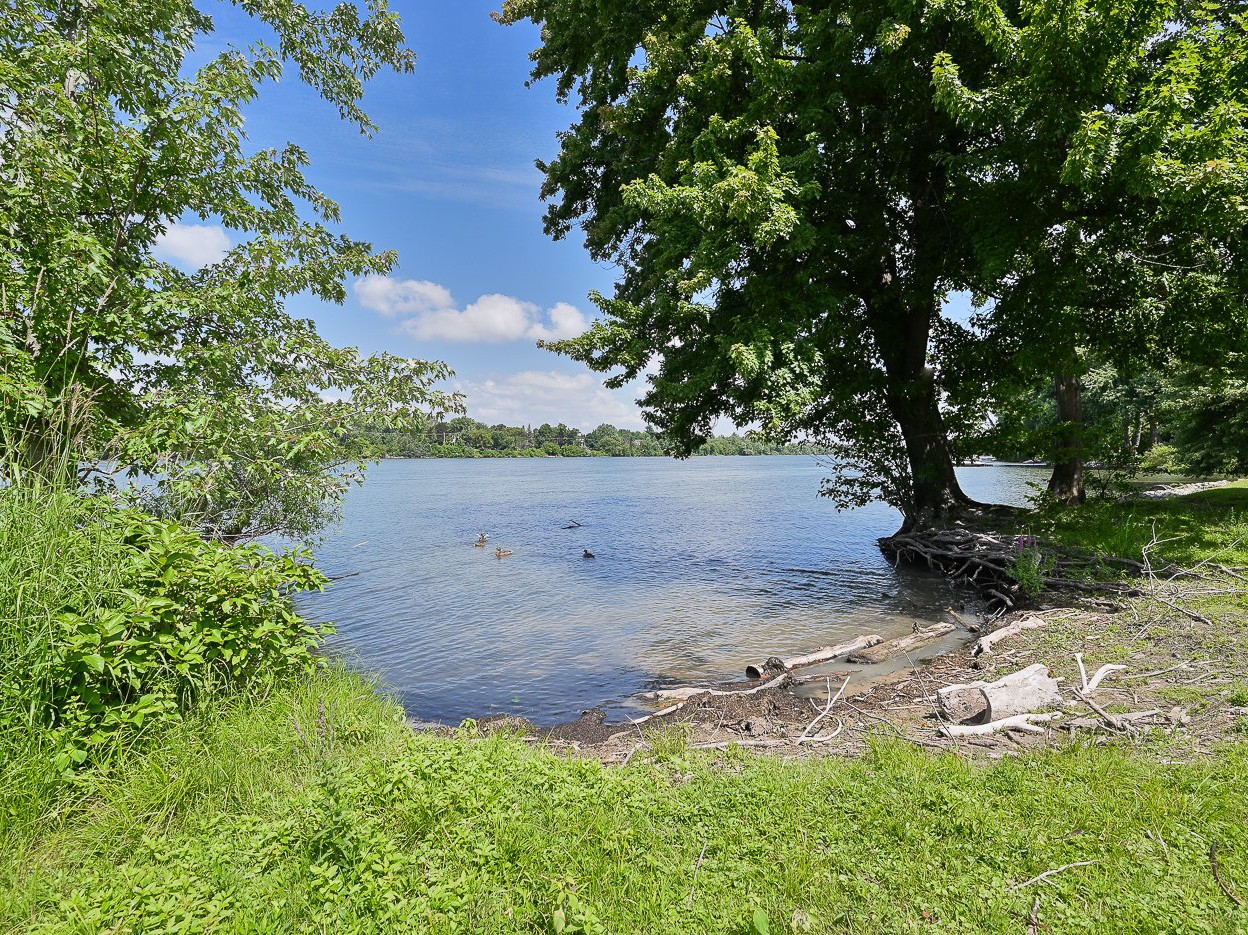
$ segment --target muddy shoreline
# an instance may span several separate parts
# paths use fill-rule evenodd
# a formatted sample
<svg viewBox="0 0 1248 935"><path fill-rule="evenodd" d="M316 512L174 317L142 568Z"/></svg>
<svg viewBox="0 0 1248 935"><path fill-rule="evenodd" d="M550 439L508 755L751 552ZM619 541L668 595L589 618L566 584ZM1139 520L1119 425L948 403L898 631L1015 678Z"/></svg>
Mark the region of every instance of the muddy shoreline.
<svg viewBox="0 0 1248 935"><path fill-rule="evenodd" d="M1205 756L1224 740L1243 731L1248 709L1242 686L1248 684L1248 613L1204 626L1152 599L1124 601L1112 612L1076 601L1011 612L976 632L962 627L953 645L938 643L907 659L868 667L836 662L805 671L825 678L796 687L769 688L749 693L696 695L664 714L669 702L655 701L653 714L641 722L608 723L602 710L587 711L577 720L542 728L520 717L500 715L477 722L482 733L508 732L562 754L593 758L608 764L624 764L654 755L657 746L671 740L731 756L754 754L790 757L861 755L877 738L893 738L934 750L991 758L1073 742L1150 744L1176 759ZM1008 731L958 739L942 736L936 692L945 686L992 680L1035 663L1043 663L1065 686L1079 686L1081 677L1076 653L1090 672L1108 663L1127 667L1108 676L1096 695L1104 712L1151 713L1115 731L1086 704L1072 697L1035 733ZM975 657L970 650L978 636L1027 616L1042 618L1045 625L998 643L990 653ZM725 691L756 688L766 682L762 679L709 685ZM449 733L454 729L415 724L420 729Z"/></svg>

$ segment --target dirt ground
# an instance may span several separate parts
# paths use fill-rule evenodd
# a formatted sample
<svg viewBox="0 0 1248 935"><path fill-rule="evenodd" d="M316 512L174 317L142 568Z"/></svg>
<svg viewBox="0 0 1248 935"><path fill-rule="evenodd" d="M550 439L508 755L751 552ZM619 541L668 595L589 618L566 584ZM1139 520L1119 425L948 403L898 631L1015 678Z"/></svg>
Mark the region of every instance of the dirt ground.
<svg viewBox="0 0 1248 935"><path fill-rule="evenodd" d="M1073 742L1138 745L1164 758L1188 760L1209 754L1220 742L1248 735L1248 579L1204 582L1194 590L1172 586L1120 603L1110 612L1101 606L1049 605L1017 611L989 624L967 620L979 633L967 631L960 648L903 667L834 665L801 670L794 675L826 675L824 679L797 686L780 686L750 693L698 694L681 703L654 701L656 714L624 723L606 723L602 712L589 712L576 722L540 729L516 717L482 721L482 730L512 730L554 750L620 764L650 755L655 744L677 734L692 747L728 751L732 746L781 757L850 756L862 753L873 737L892 736L929 748L991 758ZM1040 662L1061 682L1063 703L1036 732L1006 731L955 740L941 735L935 692L943 686L996 678ZM990 652L975 658L970 651L975 638L1027 615L1043 618L1045 625L997 643ZM1076 653L1081 654L1089 677L1106 663L1127 666L1109 673L1089 697L1103 715L1074 694L1082 684ZM1115 730L1104 715L1152 712ZM762 681L713 686L721 690L758 688ZM792 647L799 653L816 647Z"/></svg>

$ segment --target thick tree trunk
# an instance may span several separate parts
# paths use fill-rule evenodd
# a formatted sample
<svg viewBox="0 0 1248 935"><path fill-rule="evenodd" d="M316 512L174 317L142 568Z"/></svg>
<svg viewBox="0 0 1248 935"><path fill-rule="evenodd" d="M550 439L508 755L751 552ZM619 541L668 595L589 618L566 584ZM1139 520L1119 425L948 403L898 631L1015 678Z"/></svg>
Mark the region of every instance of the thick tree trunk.
<svg viewBox="0 0 1248 935"><path fill-rule="evenodd" d="M896 420L904 441L910 473L911 490L903 531L929 526L938 526L948 514L970 504L970 500L961 489L955 472L953 458L937 399L937 389L931 368L924 366L919 373L906 381L893 380L887 392L889 410Z"/></svg>
<svg viewBox="0 0 1248 935"><path fill-rule="evenodd" d="M1058 503L1071 504L1082 503L1085 499L1083 452L1083 420L1080 383L1077 376L1070 374L1060 374L1055 379L1055 392L1059 422L1053 455L1054 467L1048 486L1048 492Z"/></svg>

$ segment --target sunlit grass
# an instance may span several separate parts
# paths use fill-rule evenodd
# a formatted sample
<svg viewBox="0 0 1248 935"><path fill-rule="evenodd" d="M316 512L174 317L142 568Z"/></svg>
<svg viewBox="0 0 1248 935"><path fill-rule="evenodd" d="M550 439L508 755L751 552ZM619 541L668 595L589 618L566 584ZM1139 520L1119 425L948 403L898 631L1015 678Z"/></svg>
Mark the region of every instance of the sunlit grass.
<svg viewBox="0 0 1248 935"><path fill-rule="evenodd" d="M1147 547L1155 564L1173 563L1187 567L1207 559L1225 565L1248 565L1248 480L1242 480L1226 486L1189 495L1155 500L1094 500L1075 508L1049 508L1023 518L1020 529L1094 552L1140 560Z"/></svg>
<svg viewBox="0 0 1248 935"><path fill-rule="evenodd" d="M1231 748L1216 762L1167 766L1120 751L1076 747L984 765L884 741L863 759L793 762L732 753L721 763L672 739L657 759L616 769L556 756L507 737L431 737L407 731L398 709L348 673L332 672L312 677L264 701L210 712L92 782L87 802L31 831L0 834L0 890L9 894L0 917L14 931L164 931L181 919L187 931L548 932L557 909L592 932L745 932L756 909L767 913L773 931L1016 931L1040 898L1040 917L1052 932L1230 931L1236 911L1211 875L1207 848L1218 842L1222 874L1248 889L1248 833L1241 804L1248 799L1248 745ZM1011 888L1048 869L1093 860L1020 891Z"/></svg>

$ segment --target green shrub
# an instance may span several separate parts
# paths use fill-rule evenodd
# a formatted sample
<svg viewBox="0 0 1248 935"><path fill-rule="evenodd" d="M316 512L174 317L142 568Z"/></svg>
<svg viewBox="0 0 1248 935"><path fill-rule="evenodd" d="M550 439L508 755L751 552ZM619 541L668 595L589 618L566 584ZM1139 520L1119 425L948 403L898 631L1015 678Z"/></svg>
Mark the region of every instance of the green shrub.
<svg viewBox="0 0 1248 935"><path fill-rule="evenodd" d="M1139 458L1139 469L1144 473L1162 473L1175 474L1182 473L1184 466L1181 461L1179 450L1175 446L1165 443L1160 443L1153 446Z"/></svg>
<svg viewBox="0 0 1248 935"><path fill-rule="evenodd" d="M58 768L64 770L99 758L100 750L132 731L178 720L203 691L260 691L293 672L312 668L321 631L296 615L291 595L323 586L325 579L301 549L279 554L254 544L231 547L205 540L189 528L95 500L12 489L0 492L0 621L7 636L0 643L0 725L50 736Z"/></svg>

